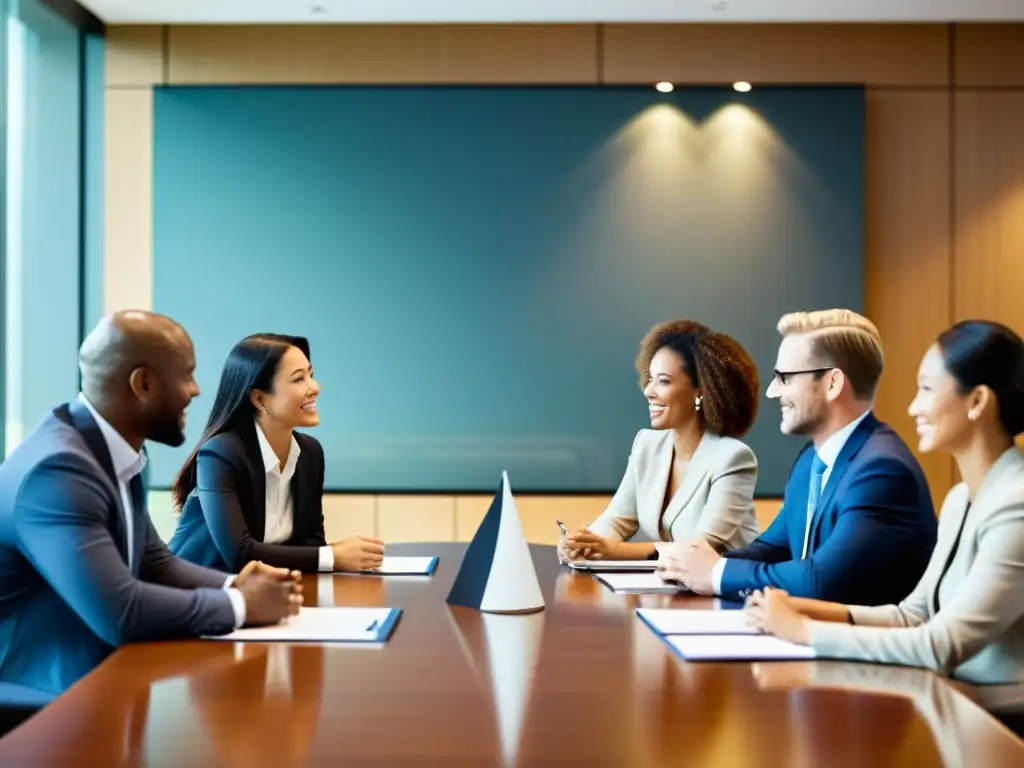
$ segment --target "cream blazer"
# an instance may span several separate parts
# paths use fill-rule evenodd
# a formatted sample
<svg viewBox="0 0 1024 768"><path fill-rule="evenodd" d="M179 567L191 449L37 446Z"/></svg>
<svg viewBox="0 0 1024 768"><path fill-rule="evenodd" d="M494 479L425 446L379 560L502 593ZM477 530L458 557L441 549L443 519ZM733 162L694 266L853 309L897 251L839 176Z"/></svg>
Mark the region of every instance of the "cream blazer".
<svg viewBox="0 0 1024 768"><path fill-rule="evenodd" d="M898 605L871 607L847 606L856 625L811 622L812 643L819 656L855 659L929 668L974 685L1024 684L1024 455L1015 447L1006 451L989 470L969 511L967 485L960 483L948 493L940 514L937 543L923 576L911 594ZM963 523L959 546L938 589L939 612L933 611L937 584L951 553Z"/></svg>
<svg viewBox="0 0 1024 768"><path fill-rule="evenodd" d="M757 476L757 461L750 448L736 439L720 436L706 431L693 455L680 487L661 515L673 460L674 449L671 430L643 429L635 438L624 476L617 491L606 510L590 527L591 532L615 540L628 540L639 532L650 541L685 541L704 537L719 551L743 547L753 541L760 533L754 510L753 497Z"/></svg>

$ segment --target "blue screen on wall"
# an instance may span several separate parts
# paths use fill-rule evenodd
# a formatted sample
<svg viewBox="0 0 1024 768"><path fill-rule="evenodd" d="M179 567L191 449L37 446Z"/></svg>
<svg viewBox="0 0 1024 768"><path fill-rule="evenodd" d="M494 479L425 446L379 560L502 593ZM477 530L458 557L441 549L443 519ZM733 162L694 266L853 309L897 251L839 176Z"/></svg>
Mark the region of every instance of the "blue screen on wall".
<svg viewBox="0 0 1024 768"><path fill-rule="evenodd" d="M234 343L250 333L266 331L306 335L319 382L321 424L313 433L325 447L329 491L493 491L505 469L515 491L608 492L618 487L636 431L648 423L633 364L641 337L658 321L689 316L732 335L748 349L760 368L763 392L774 368L779 315L797 309L863 308L863 91L853 88L760 89L741 95L725 89L695 89L664 95L645 88L283 87L158 87L155 99L155 308L179 320L195 339L201 395L189 411L189 448L203 429L226 355ZM759 459L758 495L779 495L802 439L780 435L778 403L762 398L758 421L746 439ZM154 487L169 484L187 451L153 447L151 478Z"/></svg>

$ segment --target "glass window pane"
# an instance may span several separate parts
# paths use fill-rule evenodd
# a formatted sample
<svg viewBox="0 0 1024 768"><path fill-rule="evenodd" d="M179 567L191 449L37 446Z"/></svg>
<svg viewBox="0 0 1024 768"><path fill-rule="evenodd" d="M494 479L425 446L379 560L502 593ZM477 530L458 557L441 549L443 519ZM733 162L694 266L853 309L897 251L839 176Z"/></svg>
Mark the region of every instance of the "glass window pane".
<svg viewBox="0 0 1024 768"><path fill-rule="evenodd" d="M4 413L7 455L55 404L75 397L78 386L77 355L80 333L81 176L81 36L78 29L37 0L19 0L10 4L7 33L6 269L5 345L6 369Z"/></svg>

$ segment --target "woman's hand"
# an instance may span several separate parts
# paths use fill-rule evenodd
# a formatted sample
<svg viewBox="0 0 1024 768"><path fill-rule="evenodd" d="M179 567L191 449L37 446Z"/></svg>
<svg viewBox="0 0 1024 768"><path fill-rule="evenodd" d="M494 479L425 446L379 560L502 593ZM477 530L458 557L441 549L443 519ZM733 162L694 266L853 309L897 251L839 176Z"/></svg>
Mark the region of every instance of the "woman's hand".
<svg viewBox="0 0 1024 768"><path fill-rule="evenodd" d="M577 554L575 550L570 550L567 543L570 532L561 535L557 548L557 554L560 563L566 563L572 560L576 559Z"/></svg>
<svg viewBox="0 0 1024 768"><path fill-rule="evenodd" d="M383 540L378 538L359 536L353 536L340 541L331 543L334 555L334 570L351 572L376 569L382 565L385 548Z"/></svg>
<svg viewBox="0 0 1024 768"><path fill-rule="evenodd" d="M588 528L570 531L566 538L566 549L571 559L617 559L617 550L621 542L611 540L593 533Z"/></svg>
<svg viewBox="0 0 1024 768"><path fill-rule="evenodd" d="M784 591L773 588L767 588L763 591L757 590L747 598L745 605L745 615L749 624L764 632L790 642L806 645L811 643L809 620L793 607L789 595Z"/></svg>

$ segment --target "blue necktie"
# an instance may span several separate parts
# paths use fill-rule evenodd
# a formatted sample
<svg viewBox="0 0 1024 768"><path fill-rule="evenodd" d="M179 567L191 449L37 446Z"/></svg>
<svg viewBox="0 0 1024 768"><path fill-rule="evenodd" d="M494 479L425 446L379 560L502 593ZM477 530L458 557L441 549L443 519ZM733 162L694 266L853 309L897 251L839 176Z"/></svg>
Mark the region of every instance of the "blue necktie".
<svg viewBox="0 0 1024 768"><path fill-rule="evenodd" d="M805 535L802 556L802 560L807 557L809 545L811 524L821 495L823 476L827 466L815 452L812 462L805 529Z"/></svg>

